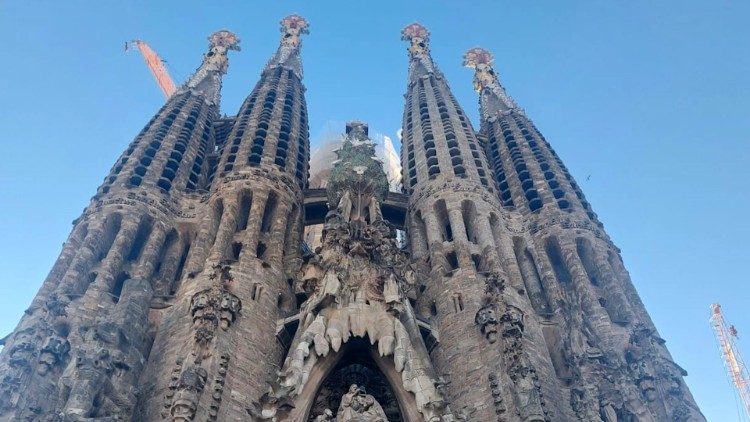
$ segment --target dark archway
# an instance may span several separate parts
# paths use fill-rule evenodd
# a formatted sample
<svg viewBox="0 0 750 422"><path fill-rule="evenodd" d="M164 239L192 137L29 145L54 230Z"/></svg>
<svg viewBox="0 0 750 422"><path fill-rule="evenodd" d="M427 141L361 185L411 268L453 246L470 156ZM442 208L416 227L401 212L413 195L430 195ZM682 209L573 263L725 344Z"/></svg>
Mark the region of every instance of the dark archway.
<svg viewBox="0 0 750 422"><path fill-rule="evenodd" d="M327 407L336 415L341 398L352 383L364 382L368 393L377 399L386 412L390 422L415 422L423 420L417 408L413 394L405 390L402 384L401 375L393 366L392 356L382 357L378 355L377 348L370 345L369 340L365 338L351 338L338 353L332 353L325 357L319 359L312 371L308 380L290 413L285 420L296 420L305 421L312 420Z"/></svg>
<svg viewBox="0 0 750 422"><path fill-rule="evenodd" d="M355 346L348 354L341 359L317 391L308 420L313 421L316 416L322 414L325 409L330 409L335 415L339 407L342 396L348 391L350 384L356 384L364 389L377 400L384 410L389 422L403 422L399 405L394 393L390 387L387 380L375 363L370 357L369 350Z"/></svg>
<svg viewBox="0 0 750 422"><path fill-rule="evenodd" d="M382 407L385 412L389 422L403 422L403 418L398 401L385 376L371 357L370 346L366 339L357 338L350 340L345 353L317 390L308 419L311 422L327 408L335 415L340 404L342 396L347 392L352 383L365 388L366 392L374 397Z"/></svg>

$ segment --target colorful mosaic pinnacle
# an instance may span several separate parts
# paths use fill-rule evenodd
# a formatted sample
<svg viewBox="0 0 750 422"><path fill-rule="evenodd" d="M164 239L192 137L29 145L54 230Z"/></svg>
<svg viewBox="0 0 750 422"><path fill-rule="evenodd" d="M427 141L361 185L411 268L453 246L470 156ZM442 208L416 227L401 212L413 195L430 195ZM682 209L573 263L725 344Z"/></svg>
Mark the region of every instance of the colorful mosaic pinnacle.
<svg viewBox="0 0 750 422"><path fill-rule="evenodd" d="M226 30L220 30L215 32L208 38L210 46L219 46L229 50L241 51L239 44L240 40L233 32Z"/></svg>
<svg viewBox="0 0 750 422"><path fill-rule="evenodd" d="M429 41L429 31L425 27L418 23L414 22L415 23L410 24L403 28L401 32L402 36L401 39L406 40L419 39L425 42Z"/></svg>
<svg viewBox="0 0 750 422"><path fill-rule="evenodd" d="M484 49L477 47L470 49L464 54L463 59L463 65L467 67L474 68L480 65L492 66L491 65L494 59L491 53Z"/></svg>
<svg viewBox="0 0 750 422"><path fill-rule="evenodd" d="M295 45L299 45L300 40L299 36L305 34L309 34L309 24L306 19L298 15L290 15L280 20L280 29L282 33L282 42L286 44Z"/></svg>

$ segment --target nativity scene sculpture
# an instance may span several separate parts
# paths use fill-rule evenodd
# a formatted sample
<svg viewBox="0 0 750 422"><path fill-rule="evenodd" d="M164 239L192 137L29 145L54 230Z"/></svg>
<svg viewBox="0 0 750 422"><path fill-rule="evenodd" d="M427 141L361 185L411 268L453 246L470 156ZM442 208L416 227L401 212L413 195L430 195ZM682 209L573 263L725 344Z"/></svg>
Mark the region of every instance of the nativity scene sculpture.
<svg viewBox="0 0 750 422"><path fill-rule="evenodd" d="M400 379L402 389L412 395L415 405L425 421L455 421L438 389L425 347L419 334L414 313L406 295L412 287L414 276L408 253L400 248L394 228L383 219L380 206L388 191L388 183L380 162L375 159L374 145L367 136L367 126L359 121L347 124L347 134L337 155L327 187L328 198L331 210L326 217L321 245L314 254L306 256L296 282L297 293L306 295L307 299L301 306L298 329L278 378L259 402L247 410L257 420L289 421L290 415L305 416L297 413L302 402L309 402L311 397L302 397L304 388L312 381L315 366L328 357L343 354L348 342L354 338L367 339L376 355L388 359ZM381 420L364 419L356 414L356 409L371 401L360 388L354 386L342 400L342 407L337 415L337 421ZM382 414L382 408L375 402L365 407L375 414Z"/></svg>

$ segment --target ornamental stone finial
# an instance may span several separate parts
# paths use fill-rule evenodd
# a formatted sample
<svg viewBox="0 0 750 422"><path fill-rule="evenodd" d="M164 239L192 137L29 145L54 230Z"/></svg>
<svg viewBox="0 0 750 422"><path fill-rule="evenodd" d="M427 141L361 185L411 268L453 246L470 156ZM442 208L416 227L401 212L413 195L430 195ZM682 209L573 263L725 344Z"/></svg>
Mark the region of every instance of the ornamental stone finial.
<svg viewBox="0 0 750 422"><path fill-rule="evenodd" d="M429 32L425 27L418 23L414 22L403 28L401 32L401 39L410 42L409 52L412 57L416 56L429 54Z"/></svg>
<svg viewBox="0 0 750 422"><path fill-rule="evenodd" d="M480 104L482 117L489 120L499 113L506 114L514 110L523 114L523 112L506 92L492 66L494 58L492 54L488 51L479 47L475 47L468 50L463 57L463 66L474 69L475 73L473 82L475 90L480 93Z"/></svg>
<svg viewBox="0 0 750 422"><path fill-rule="evenodd" d="M222 75L226 73L228 66L227 54L229 50L240 51L240 39L232 32L224 29L213 33L208 37L209 43L209 50L204 56L204 64L221 73Z"/></svg>
<svg viewBox="0 0 750 422"><path fill-rule="evenodd" d="M230 31L224 29L213 33L208 37L209 45L209 50L204 55L202 64L198 68L177 91L178 93L190 91L202 96L211 104L218 105L220 100L221 80L221 76L227 73L228 67L228 60L227 53L231 50L240 51L239 44L240 40L235 34Z"/></svg>
<svg viewBox="0 0 750 422"><path fill-rule="evenodd" d="M497 76L492 67L492 63L494 59L490 52L479 47L475 47L467 51L463 57L463 65L466 67L475 69L474 87L476 91L480 92L484 88L497 81Z"/></svg>
<svg viewBox="0 0 750 422"><path fill-rule="evenodd" d="M305 34L309 34L309 24L306 19L298 15L288 15L280 21L280 31L282 35L279 48L276 53L269 61L266 67L266 71L280 66L292 70L300 79L303 77L302 64L300 58L301 35Z"/></svg>
<svg viewBox="0 0 750 422"><path fill-rule="evenodd" d="M301 40L300 36L304 34L309 34L309 24L307 20L299 15L294 14L283 18L280 22L280 30L282 34L281 44L284 46L297 47L300 45Z"/></svg>

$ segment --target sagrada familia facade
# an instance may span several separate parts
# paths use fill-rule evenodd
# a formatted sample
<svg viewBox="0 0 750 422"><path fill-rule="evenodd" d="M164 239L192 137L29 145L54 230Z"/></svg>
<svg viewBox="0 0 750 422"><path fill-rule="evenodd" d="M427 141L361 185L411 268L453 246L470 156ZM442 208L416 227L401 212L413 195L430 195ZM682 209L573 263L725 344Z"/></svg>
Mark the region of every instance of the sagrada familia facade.
<svg viewBox="0 0 750 422"><path fill-rule="evenodd" d="M428 30L416 23L403 28L402 39L408 43L408 76L403 117L402 192L391 192L364 122L349 122L324 189L308 189L308 122L300 52L302 35L308 33L308 21L294 14L281 20L282 41L235 117L221 117L219 110L221 79L228 69L227 52L239 49L239 39L228 30L214 33L200 67L152 118L122 154L74 226L54 266L0 354L0 420L5 421L515 421L705 421L682 378L687 374L673 361L636 292L619 255L570 172L522 109L508 96L493 70L491 53L475 47L464 55L464 64L472 69L481 112L479 131L474 128L430 55ZM321 245L312 250L301 241L305 226L323 224Z"/></svg>

